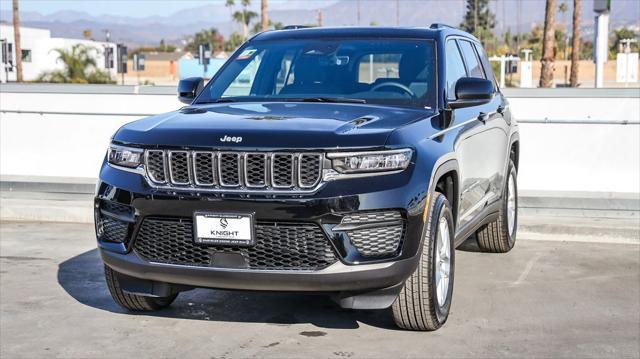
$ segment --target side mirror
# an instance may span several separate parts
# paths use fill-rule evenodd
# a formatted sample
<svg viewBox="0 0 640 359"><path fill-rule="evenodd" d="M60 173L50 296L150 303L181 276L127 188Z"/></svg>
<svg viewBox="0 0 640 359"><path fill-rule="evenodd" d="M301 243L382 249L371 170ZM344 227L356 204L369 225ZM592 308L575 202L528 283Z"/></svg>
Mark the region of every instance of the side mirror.
<svg viewBox="0 0 640 359"><path fill-rule="evenodd" d="M180 80L178 86L178 99L183 103L187 104L191 104L195 98L202 90L204 86L204 82L203 78L199 77L193 77Z"/></svg>
<svg viewBox="0 0 640 359"><path fill-rule="evenodd" d="M456 101L450 101L448 104L451 109L475 106L485 104L491 101L495 93L495 88L492 81L480 78L464 77L457 80L455 87Z"/></svg>

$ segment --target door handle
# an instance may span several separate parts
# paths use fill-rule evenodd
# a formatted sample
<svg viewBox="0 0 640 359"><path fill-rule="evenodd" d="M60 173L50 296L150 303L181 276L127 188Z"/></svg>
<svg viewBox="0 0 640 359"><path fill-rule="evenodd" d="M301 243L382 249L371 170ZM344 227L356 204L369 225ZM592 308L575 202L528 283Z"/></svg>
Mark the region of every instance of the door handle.
<svg viewBox="0 0 640 359"><path fill-rule="evenodd" d="M478 120L484 124L489 119L489 115L487 113L481 112L480 113L477 118Z"/></svg>

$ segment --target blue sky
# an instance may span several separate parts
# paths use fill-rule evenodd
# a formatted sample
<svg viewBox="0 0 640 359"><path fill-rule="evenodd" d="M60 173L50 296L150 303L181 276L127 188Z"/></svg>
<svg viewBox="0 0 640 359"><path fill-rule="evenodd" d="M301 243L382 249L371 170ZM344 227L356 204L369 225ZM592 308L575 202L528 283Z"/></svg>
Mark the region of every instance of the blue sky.
<svg viewBox="0 0 640 359"><path fill-rule="evenodd" d="M104 14L111 15L142 17L157 15L162 16L166 16L183 9L191 8L213 3L224 3L226 0L106 0L20 0L20 11L36 12L45 15L64 10L84 11L92 15L100 15ZM270 5L280 8L289 6L297 8L313 8L317 7L319 3L330 3L334 1L320 0L306 0L302 1L270 0ZM0 8L4 11L11 11L11 0L0 0ZM261 0L254 0L254 7L258 6Z"/></svg>

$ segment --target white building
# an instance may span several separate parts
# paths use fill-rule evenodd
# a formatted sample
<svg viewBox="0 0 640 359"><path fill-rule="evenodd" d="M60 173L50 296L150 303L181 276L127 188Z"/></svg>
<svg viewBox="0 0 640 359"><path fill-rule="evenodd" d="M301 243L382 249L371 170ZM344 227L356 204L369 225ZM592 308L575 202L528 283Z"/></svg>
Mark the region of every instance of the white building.
<svg viewBox="0 0 640 359"><path fill-rule="evenodd" d="M24 81L34 81L42 72L63 69L63 65L58 59L58 54L53 50L58 48L69 49L76 44L83 44L93 49L91 52L96 61L97 68L101 70L108 70L114 79L116 78L116 65L115 61L116 51L116 44L89 40L61 38L51 37L51 30L25 27L21 27L21 46ZM0 42L8 44L2 46L3 51L7 49L9 64L0 63L0 76L1 82L16 80L15 64L15 58L14 33L12 24L0 24ZM106 62L104 54L112 54ZM6 56L3 52L2 56L3 60Z"/></svg>

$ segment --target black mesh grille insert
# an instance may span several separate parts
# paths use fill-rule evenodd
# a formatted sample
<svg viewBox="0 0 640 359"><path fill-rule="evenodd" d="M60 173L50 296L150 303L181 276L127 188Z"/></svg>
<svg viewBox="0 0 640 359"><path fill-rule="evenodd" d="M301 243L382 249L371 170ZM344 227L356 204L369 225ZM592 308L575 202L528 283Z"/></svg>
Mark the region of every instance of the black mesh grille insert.
<svg viewBox="0 0 640 359"><path fill-rule="evenodd" d="M236 153L221 153L219 159L220 184L224 186L240 186L239 169L239 165L240 155Z"/></svg>
<svg viewBox="0 0 640 359"><path fill-rule="evenodd" d="M175 184L181 185L190 184L189 167L189 153L185 151L173 151L169 152L170 172L171 178L171 182Z"/></svg>
<svg viewBox="0 0 640 359"><path fill-rule="evenodd" d="M294 156L290 154L274 154L272 161L272 183L274 187L293 187L294 183L294 176L293 172L294 166Z"/></svg>
<svg viewBox="0 0 640 359"><path fill-rule="evenodd" d="M320 179L321 172L322 160L322 156L318 155L311 155L301 154L299 160L300 158L299 169L299 183L301 187L313 187Z"/></svg>
<svg viewBox="0 0 640 359"><path fill-rule="evenodd" d="M257 223L255 230L256 236L256 244L250 248L201 246L194 243L192 235L192 221L188 219L176 219L148 218L143 221L135 242L135 251L147 260L155 262L197 266L210 266L213 255L218 252L232 252L241 254L247 261L250 269L267 270L316 270L324 268L336 262L336 258L330 244L321 229L313 224L303 224Z"/></svg>
<svg viewBox="0 0 640 359"><path fill-rule="evenodd" d="M121 243L125 241L128 235L129 223L117 219L102 215L98 220L97 227L97 234L100 240L105 241Z"/></svg>
<svg viewBox="0 0 640 359"><path fill-rule="evenodd" d="M209 152L194 152L194 175L197 186L198 185L210 186L215 184L215 177L214 154Z"/></svg>
<svg viewBox="0 0 640 359"><path fill-rule="evenodd" d="M266 184L266 154L250 154L252 153L246 155L245 162L245 179L247 186L254 187L264 187Z"/></svg>
<svg viewBox="0 0 640 359"><path fill-rule="evenodd" d="M100 209L115 215L119 216L128 217L133 214L133 210L130 206L116 202L111 201L107 200L101 200Z"/></svg>
<svg viewBox="0 0 640 359"><path fill-rule="evenodd" d="M349 214L343 217L340 225L347 226L356 226L347 230L347 234L354 247L364 256L372 257L387 256L399 253L400 246L404 237L406 224L400 211L371 211L369 212L358 212ZM362 225L368 225L363 228Z"/></svg>
<svg viewBox="0 0 640 359"><path fill-rule="evenodd" d="M151 150L147 152L147 156L146 163L147 171L151 179L155 182L166 182L165 168L164 159L164 151Z"/></svg>

